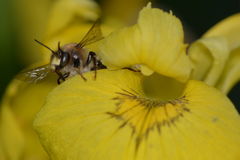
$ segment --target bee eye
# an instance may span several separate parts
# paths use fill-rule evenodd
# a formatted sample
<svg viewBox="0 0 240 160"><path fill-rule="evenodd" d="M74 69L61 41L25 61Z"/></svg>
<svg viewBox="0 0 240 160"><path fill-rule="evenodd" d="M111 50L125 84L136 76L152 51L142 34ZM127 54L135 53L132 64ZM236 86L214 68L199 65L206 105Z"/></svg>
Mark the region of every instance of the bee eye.
<svg viewBox="0 0 240 160"><path fill-rule="evenodd" d="M60 67L63 67L67 65L69 61L69 54L66 52L61 52L61 58L60 63Z"/></svg>

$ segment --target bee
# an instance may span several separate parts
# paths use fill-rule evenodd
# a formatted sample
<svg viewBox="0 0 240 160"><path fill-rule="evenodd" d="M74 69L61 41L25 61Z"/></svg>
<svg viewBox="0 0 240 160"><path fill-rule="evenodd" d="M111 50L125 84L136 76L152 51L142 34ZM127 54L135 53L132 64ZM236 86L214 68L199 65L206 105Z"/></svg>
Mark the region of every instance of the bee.
<svg viewBox="0 0 240 160"><path fill-rule="evenodd" d="M99 21L96 21L89 30L83 38L79 43L70 43L65 45L61 47L60 42L58 42L58 48L56 52L44 44L37 40L34 40L38 43L52 52L50 60L50 63L36 68L21 72L17 78L24 81L36 83L42 80L47 77L49 73L54 72L58 75L57 83L59 84L64 81L69 77L79 74L85 82L87 79L83 75L84 72L95 71L94 78L96 80L97 69L101 69L106 68L101 62L93 51L89 51L84 47L86 46L102 39L103 39Z"/></svg>

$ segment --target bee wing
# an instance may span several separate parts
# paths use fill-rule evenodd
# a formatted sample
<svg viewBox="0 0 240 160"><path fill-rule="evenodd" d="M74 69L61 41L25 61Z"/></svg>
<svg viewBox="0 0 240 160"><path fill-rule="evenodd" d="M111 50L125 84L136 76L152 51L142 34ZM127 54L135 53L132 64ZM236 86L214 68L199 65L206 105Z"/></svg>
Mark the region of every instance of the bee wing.
<svg viewBox="0 0 240 160"><path fill-rule="evenodd" d="M25 70L19 73L16 77L17 79L27 82L32 83L36 83L44 79L49 74L50 70L50 65L48 64L49 65L44 65L33 69Z"/></svg>
<svg viewBox="0 0 240 160"><path fill-rule="evenodd" d="M85 46L100 40L103 39L103 38L100 26L100 20L98 19L92 26L87 33L83 38L77 45L77 47L81 48Z"/></svg>

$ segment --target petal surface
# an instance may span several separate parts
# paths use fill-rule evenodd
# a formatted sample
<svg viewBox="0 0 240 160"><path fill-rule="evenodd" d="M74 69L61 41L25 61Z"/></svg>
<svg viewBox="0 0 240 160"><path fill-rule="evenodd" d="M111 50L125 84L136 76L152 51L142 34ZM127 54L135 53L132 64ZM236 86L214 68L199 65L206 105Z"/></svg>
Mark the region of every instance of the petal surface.
<svg viewBox="0 0 240 160"><path fill-rule="evenodd" d="M217 88L218 88L222 91L227 94L235 84L239 82L240 78L240 47L232 51L228 60L221 76L218 83L217 84Z"/></svg>
<svg viewBox="0 0 240 160"><path fill-rule="evenodd" d="M49 159L46 153L42 147L37 136L32 127L32 123L36 113L39 111L44 102L46 95L57 85L55 77L44 81L38 84L30 84L14 79L9 85L4 96L2 101L0 113L1 113L0 129L1 138L0 138L0 144L3 142L2 148L5 154L8 158L17 160L20 159L29 160L33 159L36 160L40 160ZM1 139L2 137L3 140L2 142Z"/></svg>
<svg viewBox="0 0 240 160"><path fill-rule="evenodd" d="M24 149L24 138L20 129L10 108L9 108L5 106L1 106L0 125L0 151L1 149L0 155L0 159L4 159L3 160L7 159L16 160L20 159L23 153Z"/></svg>
<svg viewBox="0 0 240 160"><path fill-rule="evenodd" d="M205 33L203 37L223 37L227 40L229 49L230 50L229 54L229 58L226 62L226 64L221 76L220 78L219 76L219 81L217 82L216 87L220 89L222 91L227 94L234 85L239 81L240 77L238 71L239 73L239 57L240 37L240 13L233 15L223 20L217 24L208 31Z"/></svg>
<svg viewBox="0 0 240 160"><path fill-rule="evenodd" d="M143 65L147 67L153 71L166 76L173 77L181 81L185 81L189 76L191 69L190 61L189 60L185 53L185 46L183 43L183 31L181 23L179 19L174 16L170 13L163 12L162 10L158 9L151 8L150 4L142 10L139 15L138 22L136 25L122 29L118 31L114 32L109 36L104 39L101 48L100 56L102 60L108 67L113 68L117 68L130 67L136 65Z"/></svg>
<svg viewBox="0 0 240 160"><path fill-rule="evenodd" d="M64 29L73 23L84 23L84 21L89 20L95 20L98 18L99 14L99 7L94 1L90 0L60 0L55 2L52 8L50 14L49 12L50 17L48 21L47 32L47 36L52 36L58 34Z"/></svg>
<svg viewBox="0 0 240 160"><path fill-rule="evenodd" d="M161 159L172 160L184 160L201 159L210 160L214 159L223 160L236 160L240 158L239 148L240 146L240 117L227 97L215 89L199 81L189 81L181 95L178 98L167 101L161 101L147 97L143 90L143 75L127 70L110 71L106 70L99 71L97 80L91 80L93 77L93 73L88 73L84 75L89 79L86 83L78 76L76 76L54 89L49 95L44 106L38 114L34 122L34 126L38 133L42 143L52 159L77 159L89 159L100 160L104 159L113 160L142 160L146 159L157 160Z"/></svg>
<svg viewBox="0 0 240 160"><path fill-rule="evenodd" d="M219 79L224 69L226 63L228 59L230 53L227 42L224 37L212 37L210 38L202 38L190 45L188 52L188 54L190 58L194 68L191 76L192 79L200 80L203 81L209 85L214 86L215 86Z"/></svg>
<svg viewBox="0 0 240 160"><path fill-rule="evenodd" d="M214 26L208 31L204 34L204 37L210 37L221 36L225 37L228 40L229 46L231 50L235 49L240 46L240 13L233 15L223 20Z"/></svg>
<svg viewBox="0 0 240 160"><path fill-rule="evenodd" d="M136 0L130 0L132 1L124 0L113 0L115 1L109 0L107 0L103 1L102 9L103 15L103 16L108 19L111 18L120 20L126 24L131 23L132 23L137 14L142 7L146 5L146 3L150 0L140 0L142 1Z"/></svg>

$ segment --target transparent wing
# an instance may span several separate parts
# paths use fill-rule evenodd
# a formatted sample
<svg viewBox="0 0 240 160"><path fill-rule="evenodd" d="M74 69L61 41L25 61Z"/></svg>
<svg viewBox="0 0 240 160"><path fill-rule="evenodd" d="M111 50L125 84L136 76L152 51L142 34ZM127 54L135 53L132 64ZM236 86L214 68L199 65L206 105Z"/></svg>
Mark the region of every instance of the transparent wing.
<svg viewBox="0 0 240 160"><path fill-rule="evenodd" d="M100 22L98 19L92 26L87 33L83 38L78 44L77 47L81 48L85 46L100 40L103 39L103 38L100 26Z"/></svg>
<svg viewBox="0 0 240 160"><path fill-rule="evenodd" d="M17 79L27 82L32 83L36 83L44 79L49 74L50 70L50 65L48 64L49 65L44 65L33 69L25 70L19 73L16 77Z"/></svg>

